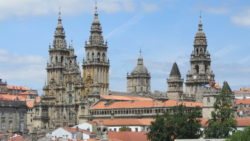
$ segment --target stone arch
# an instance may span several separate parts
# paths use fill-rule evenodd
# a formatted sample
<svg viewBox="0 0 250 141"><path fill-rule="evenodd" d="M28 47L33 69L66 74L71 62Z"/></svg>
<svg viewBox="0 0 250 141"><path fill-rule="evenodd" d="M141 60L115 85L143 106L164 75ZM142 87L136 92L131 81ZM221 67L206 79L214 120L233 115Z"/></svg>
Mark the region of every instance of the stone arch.
<svg viewBox="0 0 250 141"><path fill-rule="evenodd" d="M105 58L106 56L104 52L102 55L102 60L105 61Z"/></svg>
<svg viewBox="0 0 250 141"><path fill-rule="evenodd" d="M92 62L94 59L94 52L92 52Z"/></svg>
<svg viewBox="0 0 250 141"><path fill-rule="evenodd" d="M100 62L100 52L98 52L97 55L97 61Z"/></svg>
<svg viewBox="0 0 250 141"><path fill-rule="evenodd" d="M62 57L61 55L61 63L63 63L64 59L63 55Z"/></svg>
<svg viewBox="0 0 250 141"><path fill-rule="evenodd" d="M195 65L195 69L197 74L199 73L199 65Z"/></svg>

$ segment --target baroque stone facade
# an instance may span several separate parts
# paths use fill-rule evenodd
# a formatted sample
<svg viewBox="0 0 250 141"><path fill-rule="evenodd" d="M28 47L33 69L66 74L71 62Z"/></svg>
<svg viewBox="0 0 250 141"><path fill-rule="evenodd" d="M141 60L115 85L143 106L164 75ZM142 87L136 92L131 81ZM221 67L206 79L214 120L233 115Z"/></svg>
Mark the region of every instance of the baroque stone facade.
<svg viewBox="0 0 250 141"><path fill-rule="evenodd" d="M109 60L107 54L107 52L108 46L106 41L105 43L102 34L102 28L99 19L97 11L97 7L94 15L94 19L91 28L89 40L85 42L85 58L83 61L83 79L85 83L85 94L89 95L90 94L96 93L101 94L108 94L109 90Z"/></svg>
<svg viewBox="0 0 250 141"><path fill-rule="evenodd" d="M58 23L54 35L53 45L49 47L49 60L47 64L47 82L43 88L44 94L41 98L41 103L35 107L34 111L35 115L34 120L33 118L35 128L41 128L48 129L46 128L52 129L56 127L67 126L72 126L78 123L78 119L80 108L83 103L83 94L82 96L83 84L81 74L72 45L67 45L65 37L65 32L62 23L61 14L59 14Z"/></svg>
<svg viewBox="0 0 250 141"><path fill-rule="evenodd" d="M214 75L212 70L211 69L211 61L210 54L207 49L207 43L206 36L203 30L202 25L201 19L200 17L200 22L198 26L198 31L195 36L194 44L194 48L192 52L190 60L191 68L186 76L186 80L185 85L186 83L186 88L185 93L187 97L192 97L197 101L202 101L202 93L199 93L204 86L210 83L214 83Z"/></svg>

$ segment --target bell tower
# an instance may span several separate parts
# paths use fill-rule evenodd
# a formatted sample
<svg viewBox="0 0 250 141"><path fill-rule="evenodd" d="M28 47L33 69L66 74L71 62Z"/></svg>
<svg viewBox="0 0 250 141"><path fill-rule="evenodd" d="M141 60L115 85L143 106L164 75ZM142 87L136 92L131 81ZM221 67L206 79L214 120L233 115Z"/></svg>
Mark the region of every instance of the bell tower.
<svg viewBox="0 0 250 141"><path fill-rule="evenodd" d="M200 21L198 25L198 30L195 36L194 43L194 47L191 56L190 61L191 67L186 77L186 93L188 97L192 97L197 101L201 101L202 99L202 95L198 92L203 90L201 89L206 85L212 82L214 82L214 75L212 70L211 69L211 61L210 54L207 49L207 41L205 33L203 30L203 26L202 21L200 15Z"/></svg>
<svg viewBox="0 0 250 141"><path fill-rule="evenodd" d="M108 48L107 42L104 42L104 40L102 34L102 29L101 24L99 20L97 9L97 4L95 7L94 19L91 26L90 35L89 39L85 44L85 59L83 59L83 79L85 87L85 94L89 95L90 94L97 94L104 95L108 94L109 88L109 60L107 56L107 52Z"/></svg>

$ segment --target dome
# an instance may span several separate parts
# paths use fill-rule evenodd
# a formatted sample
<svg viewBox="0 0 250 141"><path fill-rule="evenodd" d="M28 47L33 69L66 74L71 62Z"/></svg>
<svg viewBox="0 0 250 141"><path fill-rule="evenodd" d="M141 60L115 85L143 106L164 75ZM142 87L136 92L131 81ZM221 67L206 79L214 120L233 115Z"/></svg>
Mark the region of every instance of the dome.
<svg viewBox="0 0 250 141"><path fill-rule="evenodd" d="M132 72L132 74L148 74L148 70L147 69L143 64L143 58L139 57L141 58L138 58L137 66L136 66Z"/></svg>

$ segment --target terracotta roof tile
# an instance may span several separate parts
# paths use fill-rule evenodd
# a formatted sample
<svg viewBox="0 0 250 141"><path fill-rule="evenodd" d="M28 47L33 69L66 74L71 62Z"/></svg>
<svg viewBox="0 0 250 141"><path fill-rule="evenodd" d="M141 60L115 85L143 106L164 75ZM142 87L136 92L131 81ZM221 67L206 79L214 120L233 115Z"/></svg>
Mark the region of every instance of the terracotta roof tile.
<svg viewBox="0 0 250 141"><path fill-rule="evenodd" d="M173 100L168 100L163 102L161 101L152 100L148 100L146 101L117 101L113 102L99 101L97 104L93 105L91 109L111 109L128 108L142 108L159 107L171 107L176 106L182 104L188 107L194 107L198 106L201 107L202 105L202 103L198 102L180 102Z"/></svg>
<svg viewBox="0 0 250 141"><path fill-rule="evenodd" d="M155 120L152 118L144 118L140 119L130 118L131 119L127 118L122 118L124 119L96 119L92 121L106 126L139 126L137 125L146 126L151 125L151 122Z"/></svg>
<svg viewBox="0 0 250 141"><path fill-rule="evenodd" d="M245 104L250 105L250 99L239 99L235 100L235 102L236 105L242 104Z"/></svg>
<svg viewBox="0 0 250 141"><path fill-rule="evenodd" d="M250 117L246 117L244 118L236 118L236 123L237 125L235 126L240 127L246 127L250 126ZM200 122L203 127L206 127L207 125L208 119L202 118L201 117Z"/></svg>
<svg viewBox="0 0 250 141"><path fill-rule="evenodd" d="M114 95L101 95L102 100L103 99L110 100L114 100L129 101L136 101L134 100L139 101L147 101L147 100L151 101L152 99L153 98L149 98L137 96L128 96Z"/></svg>
<svg viewBox="0 0 250 141"><path fill-rule="evenodd" d="M21 86L8 85L7 88L13 90L22 90L27 91L25 90L30 90L30 88Z"/></svg>
<svg viewBox="0 0 250 141"><path fill-rule="evenodd" d="M13 136L8 139L8 141L25 141L24 137L20 135L16 134L13 135Z"/></svg>
<svg viewBox="0 0 250 141"><path fill-rule="evenodd" d="M109 141L148 141L146 132L133 132L125 131L123 132L108 132L108 137Z"/></svg>
<svg viewBox="0 0 250 141"><path fill-rule="evenodd" d="M0 94L0 100L13 101L18 101L16 100L21 101L25 101L26 99L26 97L24 96L19 95L7 94Z"/></svg>

